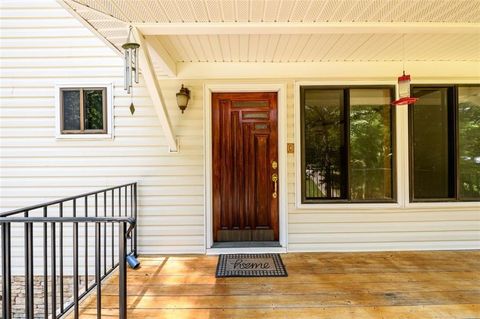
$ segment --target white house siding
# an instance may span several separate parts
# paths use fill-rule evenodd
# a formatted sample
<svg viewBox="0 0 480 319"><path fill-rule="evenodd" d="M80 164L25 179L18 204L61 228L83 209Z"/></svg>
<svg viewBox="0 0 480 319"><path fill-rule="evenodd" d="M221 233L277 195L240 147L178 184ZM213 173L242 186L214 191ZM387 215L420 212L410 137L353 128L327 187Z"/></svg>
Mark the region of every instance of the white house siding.
<svg viewBox="0 0 480 319"><path fill-rule="evenodd" d="M129 109L130 101L123 89L123 60L70 14L54 1L2 1L0 2L1 22L1 99L0 103L1 167L0 212L135 181L139 183L138 193L139 197L139 244L141 253L203 253L204 247L202 108L193 106L181 117L175 101L175 94L178 90L177 83L162 86L171 118L181 144L181 152L177 154L170 153L156 114L147 92L142 83L134 88L135 115L131 115ZM115 138L111 140L60 140L55 138L55 83L110 82L114 85L114 112ZM13 263L23 265L23 240L17 236L13 244ZM35 255L39 258L41 254L42 240L35 240ZM71 240L65 240L66 256L70 255ZM193 105L201 105L194 96ZM37 234L42 235L40 225Z"/></svg>
<svg viewBox="0 0 480 319"><path fill-rule="evenodd" d="M170 153L154 109L142 83L134 88L135 115L129 113L130 98L123 92L122 59L54 1L2 1L1 66L1 195L0 212L15 208L134 181L139 181L139 253L205 253L203 90L205 84L222 83L259 83L245 78L235 80L161 80L160 84L180 148L180 153ZM479 248L480 236L480 204L475 202L466 206L454 204L448 206L431 204L427 207L411 207L406 199L406 108L397 113L400 134L397 141L399 158L400 200L398 207L370 208L361 205L345 207L334 205L318 208L297 208L295 189L295 155L284 155L288 162L288 251L328 251L426 249L464 249ZM73 82L112 82L114 86L114 114L115 138L111 140L59 140L55 138L55 117L54 84ZM259 82L286 84L288 113L287 138L290 143L295 142L294 104L294 85L296 78L282 79L266 79ZM176 106L175 95L183 81L192 91L192 100L183 116ZM17 258L22 258L22 240L16 246ZM370 77L375 79L375 70L371 70Z"/></svg>
<svg viewBox="0 0 480 319"><path fill-rule="evenodd" d="M288 207L287 211L288 229L288 252L317 251L351 251L396 250L455 249L480 249L480 202L468 203L409 204L406 186L408 182L407 159L407 107L399 107L396 112L397 124L397 158L398 204L393 204L386 207L376 207L365 204L347 205L329 204L318 207L305 205L298 208L296 202L296 167L294 154L280 154L280 160L287 160ZM251 83L253 88L258 83L267 83L284 84L287 88L287 142L295 143L295 99L299 97L295 93L295 82L324 83L329 80L322 79L276 79L254 80L239 79L233 80L186 80L185 84L193 90L194 102L185 113L202 108L203 94L202 86L217 84ZM388 85L392 84L392 79L377 80L373 70L369 75L371 79L355 79L377 84L383 81ZM432 83L442 81L453 83L466 79L457 80L446 75L443 79L431 79ZM162 87L179 86L180 82L174 81L161 81ZM350 79L340 80L336 79L334 83L355 83ZM300 145L296 144L295 151L300 151ZM423 78L423 82L429 82L428 78ZM478 83L478 79L472 79L473 83ZM422 74L417 75L422 79Z"/></svg>

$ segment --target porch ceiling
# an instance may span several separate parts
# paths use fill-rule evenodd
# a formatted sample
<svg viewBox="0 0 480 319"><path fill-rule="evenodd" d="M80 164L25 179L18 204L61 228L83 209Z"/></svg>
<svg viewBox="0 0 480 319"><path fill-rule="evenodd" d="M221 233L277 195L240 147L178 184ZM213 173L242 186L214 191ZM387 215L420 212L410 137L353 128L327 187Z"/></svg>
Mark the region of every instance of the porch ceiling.
<svg viewBox="0 0 480 319"><path fill-rule="evenodd" d="M417 61L474 60L480 59L480 38L478 34L406 34L403 39L402 34L382 34L368 33L366 34L279 34L225 35L179 35L155 36L157 41L161 41L168 51L177 62L319 62L342 61L401 61L404 55L406 60ZM402 54L403 41L406 53Z"/></svg>
<svg viewBox="0 0 480 319"><path fill-rule="evenodd" d="M340 0L196 0L72 0L68 2L74 2L85 5L128 23L149 23L200 22L429 22L476 23L480 22L480 2L475 0Z"/></svg>
<svg viewBox="0 0 480 319"><path fill-rule="evenodd" d="M139 0L135 1L121 0L61 0L113 47L118 49L125 41L129 25L134 25L144 34L152 55L152 64L158 76L174 76L174 70L164 65L186 62L281 62L380 61L480 61L480 0L438 0L425 1L421 0L282 0Z"/></svg>

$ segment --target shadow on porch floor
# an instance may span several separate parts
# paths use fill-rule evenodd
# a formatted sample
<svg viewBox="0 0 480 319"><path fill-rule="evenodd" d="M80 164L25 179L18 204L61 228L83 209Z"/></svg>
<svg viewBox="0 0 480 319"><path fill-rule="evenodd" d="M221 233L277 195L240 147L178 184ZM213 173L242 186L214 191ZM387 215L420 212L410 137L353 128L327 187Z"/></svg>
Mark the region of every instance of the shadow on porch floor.
<svg viewBox="0 0 480 319"><path fill-rule="evenodd" d="M128 271L128 318L280 318L468 318L480 318L480 251L427 251L421 252L329 253L293 253L281 255L290 277L264 278L215 278L217 256L141 256L141 269ZM114 275L103 287L102 300L102 318L116 318L118 314L118 278ZM82 304L81 318L94 318L96 314L94 294Z"/></svg>

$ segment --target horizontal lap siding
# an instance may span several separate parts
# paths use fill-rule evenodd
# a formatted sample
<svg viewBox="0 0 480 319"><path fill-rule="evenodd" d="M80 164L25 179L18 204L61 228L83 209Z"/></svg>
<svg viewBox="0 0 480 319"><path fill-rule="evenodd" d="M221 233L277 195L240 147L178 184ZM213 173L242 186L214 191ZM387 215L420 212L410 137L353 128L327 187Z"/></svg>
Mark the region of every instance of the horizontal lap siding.
<svg viewBox="0 0 480 319"><path fill-rule="evenodd" d="M134 181L139 182L139 253L200 253L204 251L203 183L202 86L193 87L196 94L187 112L182 116L176 105L175 95L181 83L162 83L162 92L182 150L177 154L168 153L168 145L143 81L134 88L135 115L131 115L129 109L131 101L123 89L123 60L54 1L1 1L1 44L0 49L1 65L0 84L1 104L0 113L1 159L0 212ZM59 140L55 138L55 84L70 82L109 82L114 84L114 114L115 140ZM16 233L18 243L13 245L14 260L23 265L23 234L22 227ZM65 250L70 254L72 241L65 239ZM94 237L94 227L90 226L89 236ZM79 206L79 215L83 216L84 210ZM89 202L92 208L89 214L93 215L93 202ZM41 230L35 236L41 239ZM35 252L41 254L40 245Z"/></svg>
<svg viewBox="0 0 480 319"><path fill-rule="evenodd" d="M210 83L287 83L287 139L291 144L295 139L294 118L294 79L250 80L189 80L184 82L191 90L192 98L186 111L182 116L176 106L175 95L182 82L174 80L161 80L160 84L175 133L179 140L180 152L176 154L168 153L168 146L148 94L142 83L134 88L136 111L132 117L129 110L130 100L123 90L122 61L104 44L54 2L2 1L2 28L0 54L2 59L0 124L1 144L1 211L132 181L139 181L139 244L141 253L203 253L205 240L204 209L204 172L203 85ZM332 251L424 249L456 249L479 248L480 208L411 208L339 209L335 207L318 209L300 209L295 206L295 159L293 154L287 154L288 222L288 251ZM114 82L115 140L56 140L54 136L55 113L54 84L69 81ZM22 254L20 247L16 247L16 254ZM368 77L375 78L373 69Z"/></svg>

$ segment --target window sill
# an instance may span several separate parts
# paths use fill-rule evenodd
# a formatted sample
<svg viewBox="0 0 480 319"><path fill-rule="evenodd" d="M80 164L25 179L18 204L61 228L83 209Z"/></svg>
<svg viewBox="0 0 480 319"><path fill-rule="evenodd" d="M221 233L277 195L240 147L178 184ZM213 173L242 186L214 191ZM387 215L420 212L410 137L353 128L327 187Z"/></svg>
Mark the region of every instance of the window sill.
<svg viewBox="0 0 480 319"><path fill-rule="evenodd" d="M308 211L328 210L329 211L343 211L347 210L358 211L366 211L387 209L388 210L392 209L413 210L417 209L428 210L449 210L457 208L476 211L480 212L480 201L458 202L421 202L407 203L404 205L398 203L338 203L313 204L298 203L295 205L297 210Z"/></svg>
<svg viewBox="0 0 480 319"><path fill-rule="evenodd" d="M446 201L440 202L442 201L432 201L428 202L410 202L406 203L405 208L415 208L428 209L449 208L460 208L475 209L480 211L480 201Z"/></svg>
<svg viewBox="0 0 480 319"><path fill-rule="evenodd" d="M113 139L113 138L112 134L57 134L56 137L57 140L102 140Z"/></svg>
<svg viewBox="0 0 480 319"><path fill-rule="evenodd" d="M382 209L402 208L401 204L397 202L384 202L380 203L368 202L364 203L354 202L332 202L330 203L297 203L296 208L300 210L317 210L321 209L328 210L341 210L350 209L361 210Z"/></svg>

